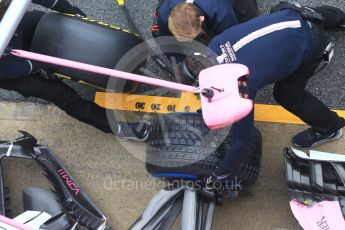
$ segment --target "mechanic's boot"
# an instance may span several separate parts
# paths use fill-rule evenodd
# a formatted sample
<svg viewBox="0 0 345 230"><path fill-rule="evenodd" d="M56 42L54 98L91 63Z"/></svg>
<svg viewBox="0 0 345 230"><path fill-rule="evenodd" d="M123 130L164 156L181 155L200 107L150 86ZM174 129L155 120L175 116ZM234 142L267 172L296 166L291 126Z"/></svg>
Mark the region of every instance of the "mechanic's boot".
<svg viewBox="0 0 345 230"><path fill-rule="evenodd" d="M345 12L340 9L336 7L330 6L320 6L322 7L317 7L313 8L316 12L320 13L324 18L323 25L326 30L331 29L341 28L345 28Z"/></svg>
<svg viewBox="0 0 345 230"><path fill-rule="evenodd" d="M342 129L338 130L333 133L327 134L319 133L310 128L309 128L297 134L292 138L292 142L296 147L303 148L309 148L314 147L328 141L335 140L339 139L342 135Z"/></svg>
<svg viewBox="0 0 345 230"><path fill-rule="evenodd" d="M145 141L146 141L149 135L150 130L151 126L149 122L145 121L141 121L141 122L134 123L118 122L117 125L118 130L114 135L118 137L126 140Z"/></svg>

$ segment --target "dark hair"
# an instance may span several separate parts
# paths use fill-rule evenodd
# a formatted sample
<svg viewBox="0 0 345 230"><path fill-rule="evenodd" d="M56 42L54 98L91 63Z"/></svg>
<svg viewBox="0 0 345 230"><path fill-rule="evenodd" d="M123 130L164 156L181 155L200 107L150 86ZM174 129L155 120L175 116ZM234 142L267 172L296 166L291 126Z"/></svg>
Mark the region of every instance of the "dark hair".
<svg viewBox="0 0 345 230"><path fill-rule="evenodd" d="M1 20L5 13L11 1L12 0L1 0L0 5L0 20Z"/></svg>

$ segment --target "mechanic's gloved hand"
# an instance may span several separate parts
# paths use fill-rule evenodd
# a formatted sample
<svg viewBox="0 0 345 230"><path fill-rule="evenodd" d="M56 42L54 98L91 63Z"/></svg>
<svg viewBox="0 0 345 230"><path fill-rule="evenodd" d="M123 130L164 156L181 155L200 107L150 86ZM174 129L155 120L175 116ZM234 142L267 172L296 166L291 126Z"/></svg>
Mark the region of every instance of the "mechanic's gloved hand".
<svg viewBox="0 0 345 230"><path fill-rule="evenodd" d="M81 10L77 7L76 6L72 6L67 0L57 0L56 4L52 7L52 9L62 13L65 13L79 15L83 17L84 17L88 16Z"/></svg>
<svg viewBox="0 0 345 230"><path fill-rule="evenodd" d="M219 164L219 165L214 171L207 179L207 185L211 185L215 184L220 183L225 179L229 178L234 175L234 170L229 169L224 167L222 163Z"/></svg>
<svg viewBox="0 0 345 230"><path fill-rule="evenodd" d="M11 52L13 48L11 46L7 46L2 55L2 56L6 56L10 55ZM0 57L1 59L1 55Z"/></svg>
<svg viewBox="0 0 345 230"><path fill-rule="evenodd" d="M41 68L39 69L34 70L36 71L32 71L30 75L38 76L38 77L49 80L57 80L59 79L55 74L50 71L45 70Z"/></svg>
<svg viewBox="0 0 345 230"><path fill-rule="evenodd" d="M34 62L30 62L32 66L32 71L30 73L31 76L35 76L39 77L43 79L51 80L55 80L59 79L50 69L42 67L38 63Z"/></svg>

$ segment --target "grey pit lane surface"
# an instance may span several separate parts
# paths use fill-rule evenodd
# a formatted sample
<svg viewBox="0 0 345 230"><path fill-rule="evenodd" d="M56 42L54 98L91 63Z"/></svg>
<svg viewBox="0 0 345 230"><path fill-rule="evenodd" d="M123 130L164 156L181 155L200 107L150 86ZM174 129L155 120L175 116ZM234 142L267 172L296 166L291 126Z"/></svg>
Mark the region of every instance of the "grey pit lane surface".
<svg viewBox="0 0 345 230"><path fill-rule="evenodd" d="M330 31L330 40L334 41L336 45L335 55L330 65L311 79L308 88L312 93L323 101L330 107L336 109L345 109L345 91L342 89L345 84L345 70L344 66L345 54L345 30ZM101 21L119 26L122 28L128 28L127 24L122 12L119 8L114 0L70 0L70 2L78 6L91 18ZM146 39L151 39L150 29L152 24L152 14L158 1L143 1L127 0L125 4L139 29ZM256 100L258 103L275 104L272 96L272 86L268 86L259 92ZM94 88L79 84L71 83L78 91L83 96L92 100L95 92ZM25 99L16 93L0 90L0 100L13 101L21 101ZM270 8L279 2L271 0L258 0L260 10L260 14L267 14ZM322 1L322 4L336 6L345 11L345 5L343 0L330 0L328 1ZM299 1L302 5L315 6L319 6L321 3L315 0L309 1ZM35 9L45 9L35 6L31 6ZM35 101L42 102L41 100L29 99Z"/></svg>
<svg viewBox="0 0 345 230"><path fill-rule="evenodd" d="M109 219L109 223L116 229L127 229L141 213L143 209L156 192L162 187L161 183L153 180L146 172L144 163L126 151L119 142L112 136L101 132L68 116L54 106L34 105L27 103L6 103L0 102L0 126L3 130L0 134L0 140L10 140L19 136L15 130L26 130L38 138L40 144L48 145L62 161L93 200ZM300 229L289 208L282 153L283 147L290 145L290 137L305 127L297 125L261 123L255 123L263 135L263 155L262 166L258 182L251 190L252 194L248 193L240 194L240 198L234 201L226 200L223 206L217 206L214 221L213 229L284 230ZM336 55L330 66L311 80L310 89L318 95L331 107L344 109L342 87L344 83L345 72L344 68L345 38L345 32L332 32L331 35L337 46ZM10 160L5 168L6 181L11 190L12 210L15 214L22 211L21 196L21 188L30 186L49 187L39 168L31 162L15 161ZM115 1L105 0L73 1L84 10L91 18L126 27L121 11L115 7ZM146 37L150 38L151 15L157 1L129 0L127 5L136 22ZM344 136L340 141L322 146L319 150L342 153L344 148ZM268 86L258 95L258 102L272 103L271 90ZM259 1L262 13L267 12L270 7L279 1ZM85 97L92 98L93 93L88 87L74 84ZM22 101L22 97L2 91L1 99ZM338 6L345 10L343 0L336 1L325 1L322 3ZM316 6L319 1L303 1L303 3Z"/></svg>
<svg viewBox="0 0 345 230"><path fill-rule="evenodd" d="M164 187L161 181L155 179L146 172L144 162L140 158L146 147L144 143L132 143L133 151L129 151L124 142L121 142L109 134L105 134L68 116L56 107L51 105L37 105L30 103L8 103L0 102L0 126L2 130L0 134L0 140L11 140L21 135L15 130L26 130L39 139L38 143L49 147L59 158L70 172L76 181L87 193L108 219L108 223L115 229L122 230L127 229L139 216L156 192ZM260 172L257 184L250 188L250 192L244 191L239 193L239 198L235 200L224 199L223 205L216 207L213 226L213 230L237 229L246 230L296 230L300 229L290 210L288 200L288 192L285 178L283 156L283 148L290 145L290 137L306 127L302 125L298 125L256 122L255 126L262 132L263 140L263 152ZM13 215L23 212L21 189L31 187L50 188L39 167L31 161L4 159L4 164L5 185L10 187L11 207ZM317 150L344 154L345 138L344 136L338 141L322 145ZM173 229L179 229L178 225Z"/></svg>

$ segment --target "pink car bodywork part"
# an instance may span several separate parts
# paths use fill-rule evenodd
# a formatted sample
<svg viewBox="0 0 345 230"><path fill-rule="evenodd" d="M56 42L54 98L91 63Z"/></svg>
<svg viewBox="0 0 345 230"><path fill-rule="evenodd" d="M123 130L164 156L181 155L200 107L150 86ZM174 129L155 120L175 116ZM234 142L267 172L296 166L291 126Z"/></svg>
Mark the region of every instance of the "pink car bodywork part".
<svg viewBox="0 0 345 230"><path fill-rule="evenodd" d="M301 203L293 199L290 203L291 210L301 226L306 230L345 230L345 223L343 215L338 201L323 201L310 206Z"/></svg>

